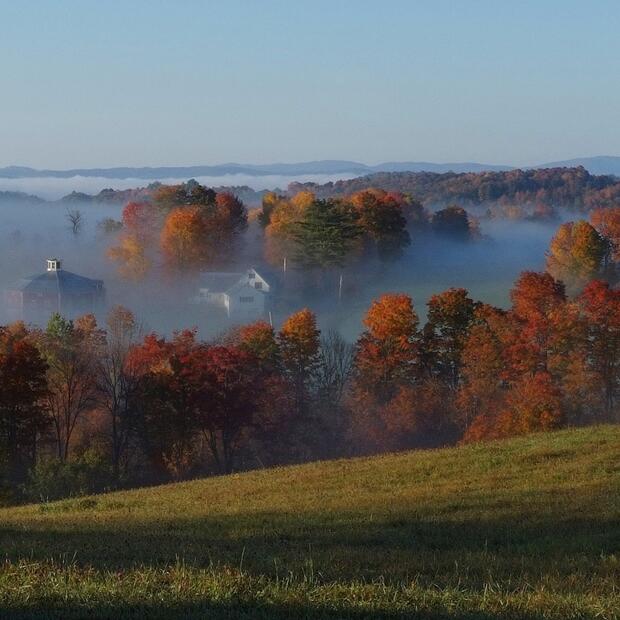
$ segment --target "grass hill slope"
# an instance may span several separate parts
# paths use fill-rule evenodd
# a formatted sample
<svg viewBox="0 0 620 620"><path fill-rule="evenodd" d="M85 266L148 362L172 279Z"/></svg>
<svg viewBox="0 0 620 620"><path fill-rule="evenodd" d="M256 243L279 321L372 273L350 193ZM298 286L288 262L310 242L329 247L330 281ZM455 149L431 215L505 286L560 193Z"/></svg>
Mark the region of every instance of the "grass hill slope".
<svg viewBox="0 0 620 620"><path fill-rule="evenodd" d="M326 618L527 619L620 618L620 426L601 426L457 448L288 467L52 503L0 510L0 548L4 561L0 571L0 617L15 618Z"/></svg>

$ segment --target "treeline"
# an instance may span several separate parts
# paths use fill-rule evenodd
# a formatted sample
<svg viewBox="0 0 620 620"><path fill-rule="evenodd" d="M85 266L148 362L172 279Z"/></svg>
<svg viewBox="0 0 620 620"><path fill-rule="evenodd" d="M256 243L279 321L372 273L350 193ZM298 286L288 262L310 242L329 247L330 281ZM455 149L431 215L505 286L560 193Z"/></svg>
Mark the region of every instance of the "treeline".
<svg viewBox="0 0 620 620"><path fill-rule="evenodd" d="M351 265L361 260L395 261L411 242L411 236L427 231L456 240L466 241L479 236L477 223L463 208L452 206L431 213L410 196L376 189L365 190L341 198L320 199L310 192L304 191L289 197L271 192L265 194L261 207L249 214L244 204L231 193L213 191L193 181L182 185L156 187L146 200L129 202L124 208L121 223L108 219L99 224L103 232L117 235L116 243L107 251L109 258L117 262L122 276L136 280L145 277L152 267L162 265L171 270L180 271L225 269L233 260L241 245L240 241L249 224L259 225L258 237L261 246L254 256L249 257L245 246L246 258L259 263L265 261L280 267L286 261L299 271L323 271Z"/></svg>
<svg viewBox="0 0 620 620"><path fill-rule="evenodd" d="M439 235L456 240L467 241L479 235L477 223L463 208L452 206L431 213L409 195L372 188L339 198L318 199L312 192L302 191L289 198L272 192L266 194L257 217L264 229L266 259L275 264L290 256L302 268L326 268L343 265L348 261L363 258L377 258L382 261L390 261L399 258L405 247L409 245L412 235L431 230Z"/></svg>
<svg viewBox="0 0 620 620"><path fill-rule="evenodd" d="M563 284L547 273L524 272L511 291L512 307L506 311L472 300L465 289L450 289L429 299L426 324L421 325L410 296L387 293L372 303L364 319L364 330L355 344L348 344L337 332L320 333L313 313L307 308L290 316L277 332L264 321L236 328L215 342L200 341L191 329L166 338L154 333L144 335L130 311L115 307L102 330L90 314L73 322L54 314L44 331L16 323L0 329L0 466L4 500L40 499L302 461L457 443L620 419L618 402L620 381L620 292L598 280L589 283L578 297L567 298Z"/></svg>
<svg viewBox="0 0 620 620"><path fill-rule="evenodd" d="M120 274L129 279L139 280L145 276L153 266L162 266L172 271L188 271L194 269L215 268L229 263L236 250L239 237L247 228L248 216L246 206L230 192L219 192L201 185L194 180L184 184L171 186L157 185L144 201L130 202L124 207L120 227L112 220L103 221L102 225L103 231L114 232L120 229L115 245L108 250L108 257L118 263Z"/></svg>
<svg viewBox="0 0 620 620"><path fill-rule="evenodd" d="M323 184L305 183L294 183L289 186L289 192L310 191L320 198L330 198L348 195L376 186L388 192L398 192L413 196L427 206L444 206L455 203L462 207L488 207L490 216L519 217L525 216L542 217L551 217L555 208L587 210L618 205L620 198L620 182L615 177L592 175L582 167L474 173L387 172L372 174L367 176Z"/></svg>

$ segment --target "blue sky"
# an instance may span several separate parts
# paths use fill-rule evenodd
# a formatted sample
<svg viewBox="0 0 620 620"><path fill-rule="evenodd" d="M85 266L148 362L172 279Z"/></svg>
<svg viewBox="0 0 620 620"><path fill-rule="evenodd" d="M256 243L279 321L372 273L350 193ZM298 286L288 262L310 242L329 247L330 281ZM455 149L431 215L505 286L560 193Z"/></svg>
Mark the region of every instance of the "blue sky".
<svg viewBox="0 0 620 620"><path fill-rule="evenodd" d="M599 154L620 154L620 5L619 1L399 0L252 0L190 1L0 0L0 165L17 164L56 168L125 165L180 165L234 161L259 163L324 159L351 159L372 163L391 160L460 161L523 164Z"/></svg>

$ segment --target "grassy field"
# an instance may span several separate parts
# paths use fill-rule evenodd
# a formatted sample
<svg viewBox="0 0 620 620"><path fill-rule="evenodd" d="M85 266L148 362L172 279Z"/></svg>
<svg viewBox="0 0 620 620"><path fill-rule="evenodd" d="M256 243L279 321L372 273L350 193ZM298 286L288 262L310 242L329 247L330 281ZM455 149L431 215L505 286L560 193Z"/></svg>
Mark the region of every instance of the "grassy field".
<svg viewBox="0 0 620 620"><path fill-rule="evenodd" d="M0 618L312 618L535 619L620 618L620 427L604 426L465 447L305 465L51 503L0 510Z"/></svg>

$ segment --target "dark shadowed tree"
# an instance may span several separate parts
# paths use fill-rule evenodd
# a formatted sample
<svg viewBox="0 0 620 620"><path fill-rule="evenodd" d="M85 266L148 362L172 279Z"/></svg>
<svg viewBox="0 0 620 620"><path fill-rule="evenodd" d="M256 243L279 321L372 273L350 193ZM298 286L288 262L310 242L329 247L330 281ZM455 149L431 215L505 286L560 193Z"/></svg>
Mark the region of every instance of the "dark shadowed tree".
<svg viewBox="0 0 620 620"><path fill-rule="evenodd" d="M435 212L431 222L433 231L438 234L457 241L466 241L470 239L472 235L471 223L466 210L460 207L453 205Z"/></svg>
<svg viewBox="0 0 620 620"><path fill-rule="evenodd" d="M310 393L310 389L315 378L320 350L320 333L317 327L315 315L309 309L304 309L288 317L284 323L278 335L278 340L282 362L286 374L293 388L296 404L295 408L297 416L304 418L308 412L308 404Z"/></svg>
<svg viewBox="0 0 620 620"><path fill-rule="evenodd" d="M57 445L57 455L60 460L66 461L68 457L73 433L79 420L96 406L98 399L96 365L96 358L101 341L101 333L91 320L83 322L83 327L68 320L56 313L51 318L41 338L41 347L48 366L48 391L46 395L46 406L51 417Z"/></svg>
<svg viewBox="0 0 620 620"><path fill-rule="evenodd" d="M130 352L140 339L141 329L134 316L128 309L117 305L108 315L105 343L97 360L97 382L101 403L108 415L110 426L110 441L112 457L112 469L114 481L118 484L121 479L121 473L127 474L129 448L136 431L137 422L136 399L138 395L138 375L130 359Z"/></svg>
<svg viewBox="0 0 620 620"><path fill-rule="evenodd" d="M436 372L452 389L456 389L459 383L462 351L470 327L473 321L476 304L469 296L467 290L460 288L452 288L442 293L432 296L428 303L428 319L424 333L425 339L431 339Z"/></svg>
<svg viewBox="0 0 620 620"><path fill-rule="evenodd" d="M23 481L26 472L35 462L37 442L39 435L49 428L50 420L44 407L44 398L47 392L46 364L24 325L17 323L0 329L0 464L3 455L6 459L6 468L9 480L13 483Z"/></svg>

